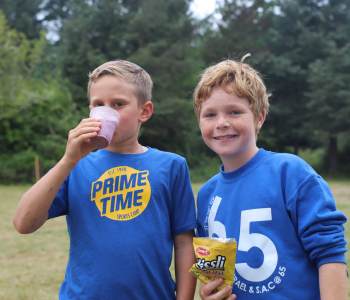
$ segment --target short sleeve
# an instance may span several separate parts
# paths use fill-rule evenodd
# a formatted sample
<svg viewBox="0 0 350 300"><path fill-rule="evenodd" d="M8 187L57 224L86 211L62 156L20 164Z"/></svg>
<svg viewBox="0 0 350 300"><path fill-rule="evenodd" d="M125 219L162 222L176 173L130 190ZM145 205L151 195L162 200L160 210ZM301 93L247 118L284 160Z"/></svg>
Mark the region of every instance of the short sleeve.
<svg viewBox="0 0 350 300"><path fill-rule="evenodd" d="M195 205L190 179L188 167L186 161L182 159L176 162L178 163L176 168L172 168L172 187L171 191L172 195L171 218L171 227L173 236L187 231L194 230L196 226Z"/></svg>
<svg viewBox="0 0 350 300"><path fill-rule="evenodd" d="M68 187L69 177L67 177L61 186L55 197L55 198L52 203L48 213L48 218L52 218L68 214Z"/></svg>

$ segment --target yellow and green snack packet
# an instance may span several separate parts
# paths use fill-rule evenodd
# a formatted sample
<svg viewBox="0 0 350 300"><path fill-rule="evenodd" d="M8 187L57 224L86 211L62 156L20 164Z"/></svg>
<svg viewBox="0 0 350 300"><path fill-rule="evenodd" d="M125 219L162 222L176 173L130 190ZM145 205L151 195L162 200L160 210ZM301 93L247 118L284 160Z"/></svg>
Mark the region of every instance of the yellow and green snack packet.
<svg viewBox="0 0 350 300"><path fill-rule="evenodd" d="M204 284L217 278L223 278L224 282L218 289L222 289L227 285L233 286L237 244L235 239L221 238L208 238L198 237L193 239L193 243L196 259L196 263L192 265L190 272Z"/></svg>

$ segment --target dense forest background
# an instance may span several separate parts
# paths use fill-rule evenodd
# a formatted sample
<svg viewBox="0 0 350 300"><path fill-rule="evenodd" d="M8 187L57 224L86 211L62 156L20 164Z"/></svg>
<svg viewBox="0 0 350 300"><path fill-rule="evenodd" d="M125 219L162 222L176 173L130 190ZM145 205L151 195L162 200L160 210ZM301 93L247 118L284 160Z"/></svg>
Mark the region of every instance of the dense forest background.
<svg viewBox="0 0 350 300"><path fill-rule="evenodd" d="M202 143L192 106L192 93L201 72L207 66L227 58L239 59L248 52L253 55L246 61L260 71L271 94L271 110L259 138L259 145L271 150L296 153L308 160L318 171L331 176L348 176L350 168L350 0L223 0L215 13L201 20L195 18L190 10L191 0L0 0L0 182L31 182L34 175L33 167L35 156L40 158L42 172L46 172L64 152L67 132L88 114L86 91L88 73L105 61L115 59L127 59L144 67L151 75L154 81L155 114L142 130L142 140L144 144L184 155L188 160L195 180L206 178L217 170L218 160Z"/></svg>

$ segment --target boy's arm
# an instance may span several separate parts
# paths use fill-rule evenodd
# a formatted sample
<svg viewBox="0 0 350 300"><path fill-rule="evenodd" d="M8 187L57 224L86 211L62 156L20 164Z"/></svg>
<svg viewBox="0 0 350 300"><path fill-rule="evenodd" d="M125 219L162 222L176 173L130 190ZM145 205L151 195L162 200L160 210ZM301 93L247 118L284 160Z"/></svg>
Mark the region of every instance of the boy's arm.
<svg viewBox="0 0 350 300"><path fill-rule="evenodd" d="M48 212L53 200L61 185L69 173L73 166L68 163L63 157L52 169L35 184L22 196L19 203L14 216L13 221L14 226L19 233L25 234L34 232L44 224L48 217Z"/></svg>
<svg viewBox="0 0 350 300"><path fill-rule="evenodd" d="M196 284L196 280L189 271L195 260L192 242L193 236L193 232L185 232L175 236L174 243L175 266L176 288L176 300L192 300L194 296Z"/></svg>
<svg viewBox="0 0 350 300"><path fill-rule="evenodd" d="M44 176L25 193L21 198L13 219L14 226L19 233L29 233L33 232L42 226L48 218L48 211L61 185L76 163L84 156L93 150L94 146L89 143L90 139L96 135L100 128L101 122L90 118L82 120L76 128L72 129L69 133L65 154L61 160Z"/></svg>
<svg viewBox="0 0 350 300"><path fill-rule="evenodd" d="M319 271L319 278L320 292L321 300L347 300L347 266L342 263L328 263L320 266Z"/></svg>

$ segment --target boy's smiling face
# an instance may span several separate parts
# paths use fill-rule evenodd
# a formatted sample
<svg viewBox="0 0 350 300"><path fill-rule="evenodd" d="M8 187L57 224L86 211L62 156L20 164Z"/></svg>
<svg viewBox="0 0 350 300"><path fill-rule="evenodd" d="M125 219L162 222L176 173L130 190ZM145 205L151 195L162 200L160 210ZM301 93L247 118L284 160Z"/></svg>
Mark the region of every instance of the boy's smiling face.
<svg viewBox="0 0 350 300"><path fill-rule="evenodd" d="M203 139L207 146L219 155L223 163L225 171L231 171L237 169L253 157L258 150L256 143L256 126L261 126L265 118L256 121L247 99L238 97L234 94L229 94L223 88L218 87L213 90L209 98L202 103L199 118L199 124Z"/></svg>
<svg viewBox="0 0 350 300"><path fill-rule="evenodd" d="M91 84L90 91L90 108L98 106L109 106L118 111L120 115L120 121L111 143L106 149L122 153L135 153L139 152L141 146L139 145L138 140L139 132L141 124L149 119L153 112L153 105L151 101L147 101L143 104L140 104L137 98L134 86L121 78L111 75L104 75Z"/></svg>

